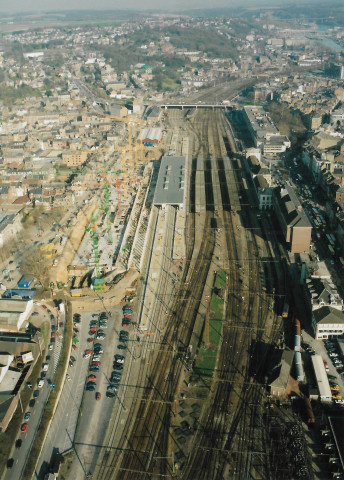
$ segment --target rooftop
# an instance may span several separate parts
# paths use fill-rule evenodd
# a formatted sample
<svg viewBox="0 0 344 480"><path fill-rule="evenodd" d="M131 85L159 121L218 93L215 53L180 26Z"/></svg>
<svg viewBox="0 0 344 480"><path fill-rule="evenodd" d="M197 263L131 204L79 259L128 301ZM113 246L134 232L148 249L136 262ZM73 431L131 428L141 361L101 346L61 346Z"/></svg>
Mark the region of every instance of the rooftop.
<svg viewBox="0 0 344 480"><path fill-rule="evenodd" d="M178 205L182 205L184 201L184 190L185 168L186 161L185 157L164 156L161 161L160 168L155 191L154 202L155 205L162 205L167 204Z"/></svg>

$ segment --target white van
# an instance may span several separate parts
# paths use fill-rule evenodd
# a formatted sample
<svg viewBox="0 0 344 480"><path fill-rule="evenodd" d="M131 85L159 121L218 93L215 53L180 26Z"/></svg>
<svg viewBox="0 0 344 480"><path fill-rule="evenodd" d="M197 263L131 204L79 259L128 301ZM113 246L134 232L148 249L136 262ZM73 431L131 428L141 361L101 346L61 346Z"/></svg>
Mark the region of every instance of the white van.
<svg viewBox="0 0 344 480"><path fill-rule="evenodd" d="M42 366L42 370L45 372L48 371L49 365L48 363L44 363Z"/></svg>

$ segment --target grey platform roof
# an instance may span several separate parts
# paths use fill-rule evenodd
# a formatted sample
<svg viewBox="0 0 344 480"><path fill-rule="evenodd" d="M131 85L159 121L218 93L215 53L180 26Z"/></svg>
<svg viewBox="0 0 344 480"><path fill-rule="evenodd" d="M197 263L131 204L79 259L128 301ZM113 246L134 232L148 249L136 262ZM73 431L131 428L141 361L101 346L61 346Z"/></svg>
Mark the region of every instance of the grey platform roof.
<svg viewBox="0 0 344 480"><path fill-rule="evenodd" d="M168 156L164 156L161 161L160 169L156 185L154 200L154 205L161 205L165 204L180 205L184 203L184 192L185 170L186 161L185 157Z"/></svg>

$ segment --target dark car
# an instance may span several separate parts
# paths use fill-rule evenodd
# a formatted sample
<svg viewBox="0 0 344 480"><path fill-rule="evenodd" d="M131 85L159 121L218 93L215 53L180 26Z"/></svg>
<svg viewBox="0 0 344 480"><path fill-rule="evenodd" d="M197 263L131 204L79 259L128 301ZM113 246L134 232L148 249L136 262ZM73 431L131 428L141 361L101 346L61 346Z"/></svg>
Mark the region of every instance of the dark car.
<svg viewBox="0 0 344 480"><path fill-rule="evenodd" d="M91 385L86 387L86 391L95 391L95 386Z"/></svg>
<svg viewBox="0 0 344 480"><path fill-rule="evenodd" d="M35 399L31 399L29 402L29 405L31 408L34 407L36 402Z"/></svg>
<svg viewBox="0 0 344 480"><path fill-rule="evenodd" d="M35 390L33 393L33 397L36 398L38 398L39 394L39 390Z"/></svg>
<svg viewBox="0 0 344 480"><path fill-rule="evenodd" d="M88 369L92 372L97 372L99 371L99 367L97 366L92 366Z"/></svg>
<svg viewBox="0 0 344 480"><path fill-rule="evenodd" d="M7 464L5 465L7 465L7 469L11 469L13 467L14 463L14 459L12 458L11 458L7 460Z"/></svg>
<svg viewBox="0 0 344 480"><path fill-rule="evenodd" d="M94 346L94 348L102 348L102 344L100 343L95 343Z"/></svg>
<svg viewBox="0 0 344 480"><path fill-rule="evenodd" d="M122 372L117 371L113 371L111 375L111 379L112 378L120 380L121 378Z"/></svg>
<svg viewBox="0 0 344 480"><path fill-rule="evenodd" d="M93 381L89 381L87 384L87 386L95 386L96 384L97 383Z"/></svg>
<svg viewBox="0 0 344 480"><path fill-rule="evenodd" d="M119 337L120 342L124 343L128 342L128 338L126 337Z"/></svg>
<svg viewBox="0 0 344 480"><path fill-rule="evenodd" d="M119 344L118 347L118 348L122 350L127 349L127 345L123 344Z"/></svg>
<svg viewBox="0 0 344 480"><path fill-rule="evenodd" d="M107 388L108 391L117 391L118 389L119 388L115 385L108 385Z"/></svg>
<svg viewBox="0 0 344 480"><path fill-rule="evenodd" d="M123 370L123 365L121 364L117 364L116 361L113 365L113 369L116 370Z"/></svg>
<svg viewBox="0 0 344 480"><path fill-rule="evenodd" d="M125 359L124 355L117 354L116 353L114 357L116 361L122 360L123 362Z"/></svg>
<svg viewBox="0 0 344 480"><path fill-rule="evenodd" d="M122 336L129 338L127 337L129 337L129 333L127 331L121 330L119 335Z"/></svg>
<svg viewBox="0 0 344 480"><path fill-rule="evenodd" d="M22 439L17 439L15 443L15 448L20 448L22 444Z"/></svg>
<svg viewBox="0 0 344 480"><path fill-rule="evenodd" d="M112 398L116 397L116 394L111 391L108 391L107 390L106 395L108 398Z"/></svg>

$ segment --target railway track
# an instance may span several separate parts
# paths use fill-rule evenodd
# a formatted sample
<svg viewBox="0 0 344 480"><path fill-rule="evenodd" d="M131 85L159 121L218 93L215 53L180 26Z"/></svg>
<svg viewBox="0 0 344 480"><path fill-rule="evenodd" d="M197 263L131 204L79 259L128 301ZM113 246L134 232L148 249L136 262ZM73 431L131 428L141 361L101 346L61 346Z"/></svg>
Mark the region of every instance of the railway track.
<svg viewBox="0 0 344 480"><path fill-rule="evenodd" d="M193 132L193 158L199 157L204 159L206 210L202 215L188 214L186 222L186 259L181 281L170 310L172 314L162 335L161 343L169 348L156 351L148 366L142 362L140 377L146 388L136 392L138 399L132 406L129 415L130 419L118 444L113 440L101 462L96 478L100 480L116 479L125 480L172 478L195 480L231 478L236 479L250 478L250 473L254 468L264 478L268 478L268 463L264 458L264 428L257 418L261 418L261 407L265 392L259 380L259 374L269 351L259 351L259 343L265 340L274 341L278 334L278 320L276 314L271 324L267 326L267 319L274 297L263 294L260 273L264 270L259 258L261 246L257 237L257 228L248 228L243 235L239 230L243 224L248 227L253 223L242 187L242 180L236 154L235 141L227 121L220 111L209 112L197 111L193 121L185 121L185 128ZM220 237L223 242L227 265L226 306L216 367L207 403L196 424L188 455L183 460L181 470L175 471L171 451L178 446L170 421L175 415L176 393L185 368L183 357L178 353L187 351L193 340L195 324L204 288L212 263L215 243ZM224 156L229 157L230 172L225 172ZM272 261L270 274L274 279L276 264ZM177 122L181 114L175 114L169 121ZM258 448L262 450L259 459L253 452ZM265 243L266 255L272 256L272 252ZM191 194L190 211L194 212L193 198Z"/></svg>

